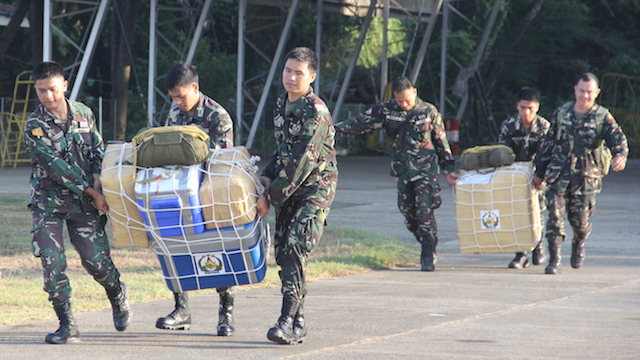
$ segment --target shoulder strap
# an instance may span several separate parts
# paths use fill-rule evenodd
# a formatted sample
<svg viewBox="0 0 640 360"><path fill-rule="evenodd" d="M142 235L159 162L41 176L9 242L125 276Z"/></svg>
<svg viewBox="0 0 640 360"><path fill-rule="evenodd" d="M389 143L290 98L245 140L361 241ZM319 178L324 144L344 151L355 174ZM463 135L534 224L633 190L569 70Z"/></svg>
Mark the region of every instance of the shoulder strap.
<svg viewBox="0 0 640 360"><path fill-rule="evenodd" d="M603 136L603 127L606 116L608 109L600 105L598 105L598 107L596 111L596 119L595 117L596 125L596 135L600 140Z"/></svg>
<svg viewBox="0 0 640 360"><path fill-rule="evenodd" d="M556 119L556 128L555 141L559 141L561 136L562 130L561 121L563 116L565 115L573 103L574 102L568 102L561 106L560 110L557 112Z"/></svg>

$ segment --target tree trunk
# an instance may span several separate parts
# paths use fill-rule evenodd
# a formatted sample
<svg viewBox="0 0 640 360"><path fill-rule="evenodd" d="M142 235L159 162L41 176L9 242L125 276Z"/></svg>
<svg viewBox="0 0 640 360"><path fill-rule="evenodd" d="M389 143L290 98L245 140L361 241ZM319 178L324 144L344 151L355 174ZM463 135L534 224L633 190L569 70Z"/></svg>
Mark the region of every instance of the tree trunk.
<svg viewBox="0 0 640 360"><path fill-rule="evenodd" d="M30 0L21 0L11 19L8 24L5 28L0 35L0 59L4 58L4 54L7 49L10 45L14 38L20 28L20 25L24 18L30 6Z"/></svg>
<svg viewBox="0 0 640 360"><path fill-rule="evenodd" d="M113 85L113 97L117 104L115 117L117 126L116 140L126 140L128 104L128 89L131 72L132 59L130 57L130 46L135 26L135 19L138 1L114 0L114 18L112 28L113 32L111 48L113 49L112 55L113 71L112 69Z"/></svg>
<svg viewBox="0 0 640 360"><path fill-rule="evenodd" d="M43 58L43 0L31 0L30 2L29 15L32 56L33 65L40 63Z"/></svg>

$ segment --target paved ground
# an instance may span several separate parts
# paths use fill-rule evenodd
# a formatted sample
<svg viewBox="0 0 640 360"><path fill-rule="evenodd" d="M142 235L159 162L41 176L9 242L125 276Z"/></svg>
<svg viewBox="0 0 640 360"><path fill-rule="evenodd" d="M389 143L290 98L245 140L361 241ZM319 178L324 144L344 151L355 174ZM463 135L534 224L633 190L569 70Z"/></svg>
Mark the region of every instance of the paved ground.
<svg viewBox="0 0 640 360"><path fill-rule="evenodd" d="M544 266L533 266L524 270L506 269L513 254L473 255L459 253L455 227L452 189L443 184L443 206L437 213L440 236L439 259L436 273L424 273L415 268L382 271L310 283L306 309L309 334L304 344L296 346L277 346L266 340L266 332L278 316L281 297L277 289L254 289L238 292L236 303L237 334L229 338L215 337L217 295L192 296L193 327L189 332L173 332L154 329L155 318L166 314L173 306L168 300L133 305L134 320L127 332L119 333L112 328L109 309L76 315L83 342L74 345L54 346L43 343L43 336L57 327L57 321L52 319L0 327L0 359L31 359L42 357L61 359L176 359L180 358L273 359L640 359L640 231L637 225L640 218L640 161L632 160L624 172L610 174L605 180L605 189L598 199L598 208L593 218L594 230L586 245L587 257L583 268L574 271L569 265L570 242L563 244L563 274L555 276L543 274ZM340 175L339 189L329 221L335 224L359 228L391 236L411 243L415 242L405 228L396 206L395 184L388 174L388 159L379 157L348 157L339 159ZM28 191L26 170L1 169L0 174L0 192Z"/></svg>

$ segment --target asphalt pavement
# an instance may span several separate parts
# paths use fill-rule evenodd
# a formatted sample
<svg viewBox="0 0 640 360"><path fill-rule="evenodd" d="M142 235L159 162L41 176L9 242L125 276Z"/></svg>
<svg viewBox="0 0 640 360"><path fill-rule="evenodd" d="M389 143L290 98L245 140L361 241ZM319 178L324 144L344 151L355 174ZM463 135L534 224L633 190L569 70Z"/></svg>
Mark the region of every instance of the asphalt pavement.
<svg viewBox="0 0 640 360"><path fill-rule="evenodd" d="M435 273L421 272L418 267L385 270L309 283L305 311L309 332L304 343L293 346L276 345L266 340L266 333L278 317L281 301L279 288L238 290L235 305L236 333L231 337L216 337L218 296L214 294L191 295L193 324L190 331L168 331L154 328L155 320L172 310L172 300L163 300L133 305L133 320L126 332L116 332L112 325L110 309L76 314L82 341L72 345L50 345L43 342L45 334L54 331L58 325L53 313L50 319L0 327L0 359L35 359L43 357L58 359L192 359L213 358L236 359L609 359L640 359L640 227L640 160L630 160L626 171L607 175L603 191L597 198L597 210L592 218L593 231L586 244L586 260L581 270L572 269L569 264L570 240L563 244L563 270L561 275L545 275L544 264L521 270L507 269L512 253L476 255L460 253L457 242L452 189L442 180L443 205L436 213L439 232L438 261ZM415 245L415 241L405 227L397 209L395 183L389 175L389 159L385 157L339 157L340 177L336 199L328 219L330 223L384 234ZM0 193L28 192L28 169L0 169Z"/></svg>

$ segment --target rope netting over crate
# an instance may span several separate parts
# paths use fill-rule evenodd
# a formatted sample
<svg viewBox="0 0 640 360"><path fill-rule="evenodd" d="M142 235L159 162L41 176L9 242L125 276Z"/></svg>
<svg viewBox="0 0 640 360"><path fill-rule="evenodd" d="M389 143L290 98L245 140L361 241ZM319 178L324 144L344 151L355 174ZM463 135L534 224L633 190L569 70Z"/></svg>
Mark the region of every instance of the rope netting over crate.
<svg viewBox="0 0 640 360"><path fill-rule="evenodd" d="M102 175L103 191L110 207L110 215L113 232L114 247L127 246L152 247L158 256L168 287L172 290L181 291L256 283L264 278L269 237L268 227L265 221L257 217L256 202L263 189L256 173L259 157L251 157L243 146L230 149L213 149L210 157L205 163L191 166L172 166L149 168L132 166L132 148L130 143L109 144L103 163Z"/></svg>
<svg viewBox="0 0 640 360"><path fill-rule="evenodd" d="M540 208L537 191L532 187L533 172L531 163L525 162L517 162L512 165L491 169L463 172L457 182L455 189L455 197L456 217L461 253L472 253L513 252L532 250L540 240L541 228Z"/></svg>

